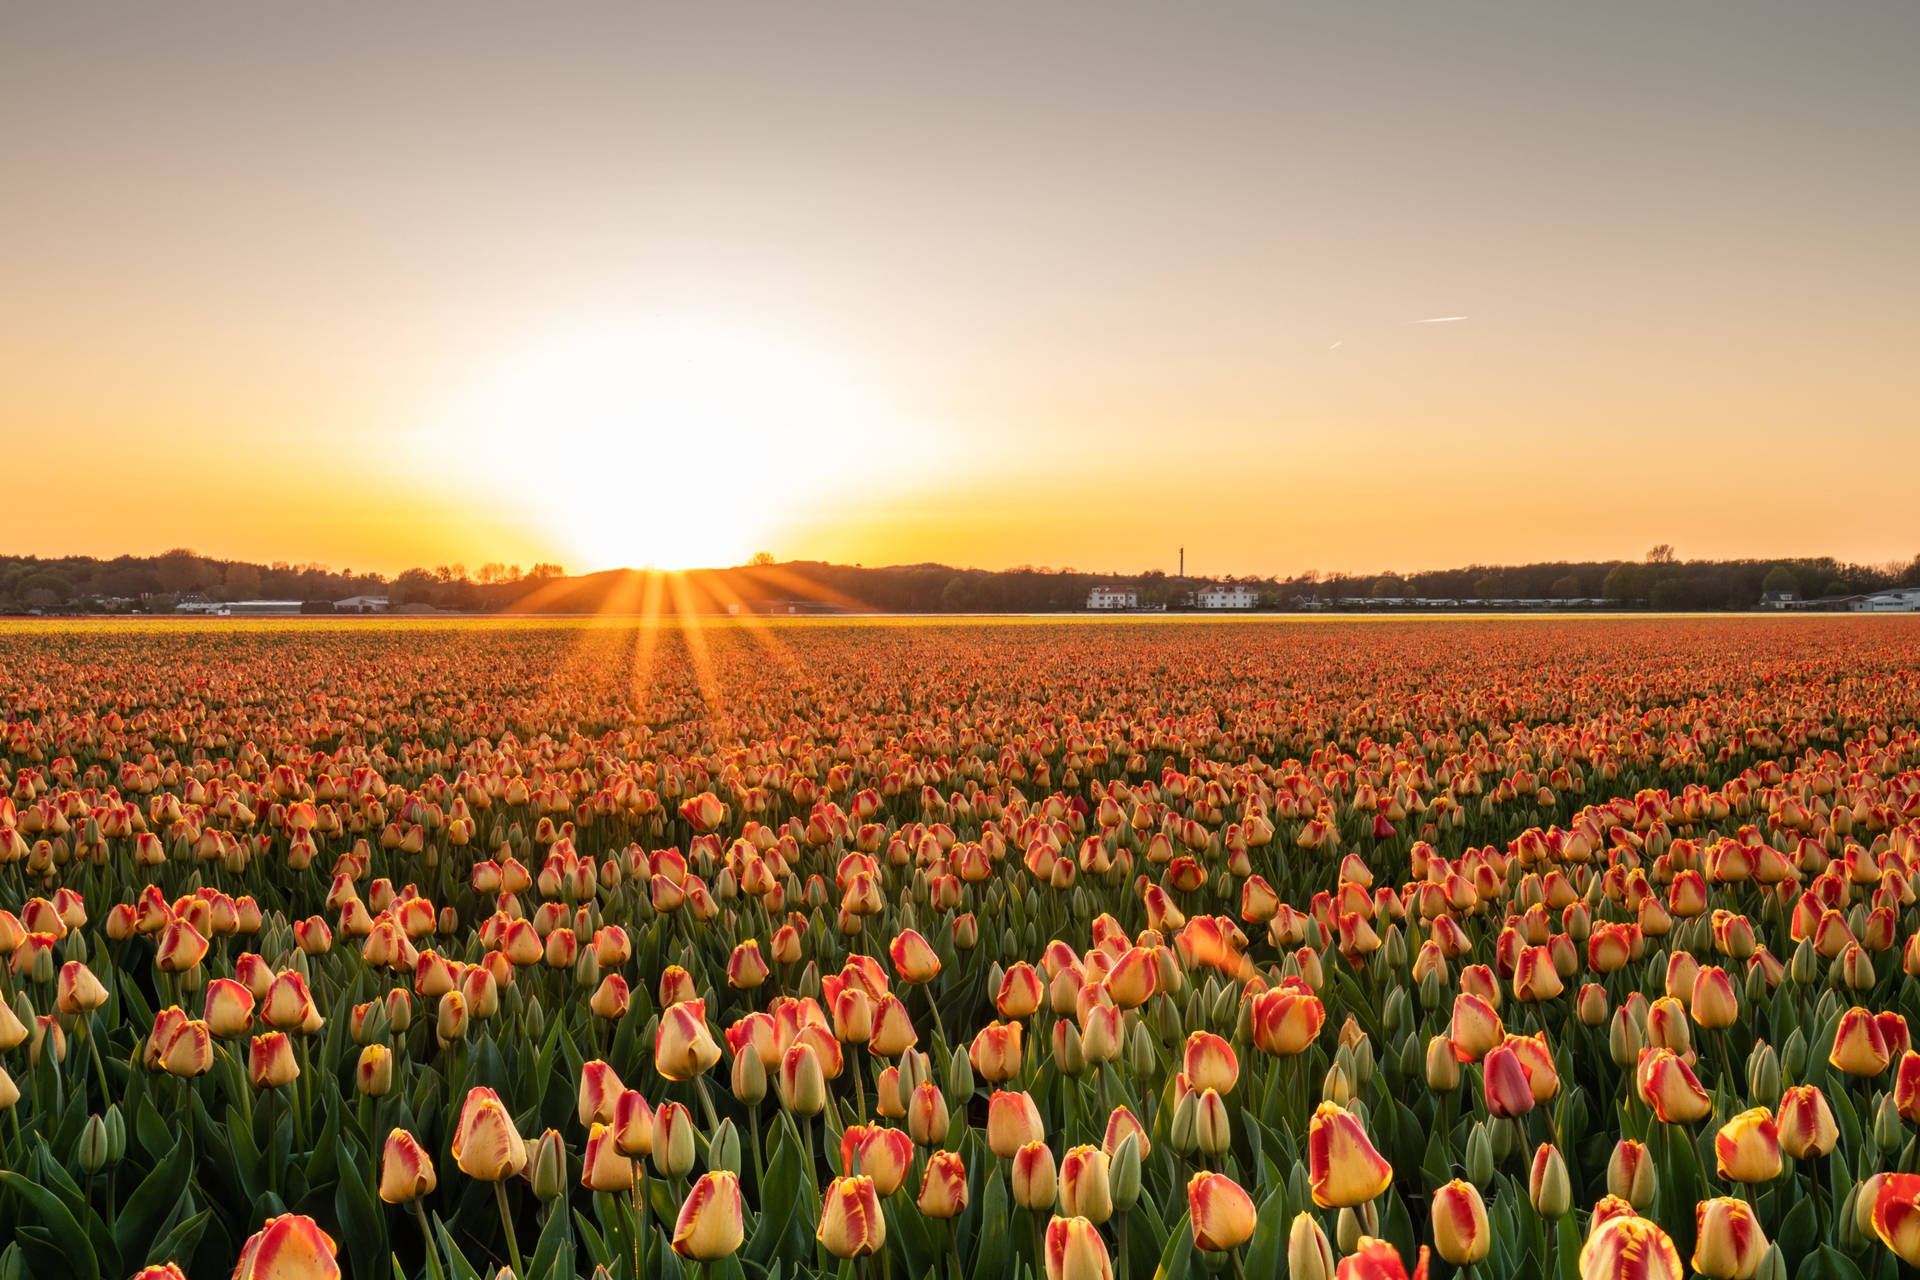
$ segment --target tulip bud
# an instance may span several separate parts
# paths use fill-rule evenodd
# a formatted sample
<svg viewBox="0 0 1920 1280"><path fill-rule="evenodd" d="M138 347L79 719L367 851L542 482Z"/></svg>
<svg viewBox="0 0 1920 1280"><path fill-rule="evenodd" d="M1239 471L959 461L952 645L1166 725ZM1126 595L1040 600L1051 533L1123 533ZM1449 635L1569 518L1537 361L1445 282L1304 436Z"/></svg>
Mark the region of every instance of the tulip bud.
<svg viewBox="0 0 1920 1280"><path fill-rule="evenodd" d="M1562 1157L1555 1146L1543 1143L1538 1149L1531 1167L1529 1182L1529 1197L1535 1212L1550 1220L1557 1219L1566 1214L1571 1206L1571 1190L1569 1173Z"/></svg>
<svg viewBox="0 0 1920 1280"><path fill-rule="evenodd" d="M731 1090L736 1099L750 1107L758 1105L766 1096L768 1084L766 1070L758 1053L749 1047L735 1054L731 1070Z"/></svg>
<svg viewBox="0 0 1920 1280"><path fill-rule="evenodd" d="M1764 1041L1759 1041L1749 1055L1747 1072L1750 1096L1755 1103L1769 1107L1776 1107L1782 1094L1782 1076L1779 1061L1772 1047Z"/></svg>
<svg viewBox="0 0 1920 1280"><path fill-rule="evenodd" d="M1464 1165L1468 1181L1478 1187L1487 1184L1493 1176L1494 1162L1492 1139L1485 1122L1475 1124L1470 1132L1466 1147Z"/></svg>
<svg viewBox="0 0 1920 1280"><path fill-rule="evenodd" d="M1346 1207L1339 1210L1336 1219L1336 1240L1343 1255L1352 1255L1358 1250L1363 1233L1359 1218L1352 1207Z"/></svg>
<svg viewBox="0 0 1920 1280"><path fill-rule="evenodd" d="M1643 1043L1641 1031L1629 1008L1623 1006L1616 1010L1609 1031L1609 1052L1615 1064L1624 1069L1631 1069L1637 1065Z"/></svg>
<svg viewBox="0 0 1920 1280"><path fill-rule="evenodd" d="M1195 1134L1197 1147L1204 1154L1217 1156L1228 1150L1231 1145L1232 1135L1230 1122L1224 1101L1215 1089L1209 1088L1201 1092L1195 1112Z"/></svg>
<svg viewBox="0 0 1920 1280"><path fill-rule="evenodd" d="M1133 1209L1140 1201L1140 1134L1127 1134L1119 1143L1106 1168L1106 1182L1116 1213L1133 1213Z"/></svg>
<svg viewBox="0 0 1920 1280"><path fill-rule="evenodd" d="M964 1052L953 1052L950 1057L946 1089L951 1105L963 1107L972 1099L975 1088L975 1079L970 1059Z"/></svg>
<svg viewBox="0 0 1920 1280"><path fill-rule="evenodd" d="M99 1114L89 1116L82 1133L79 1145L79 1159L82 1168L89 1174L96 1173L108 1163L109 1140L105 1122Z"/></svg>
<svg viewBox="0 0 1920 1280"><path fill-rule="evenodd" d="M1290 1280L1335 1280L1335 1264L1330 1244L1323 1229L1310 1212L1300 1212L1295 1218L1289 1232L1287 1250L1288 1267L1287 1272Z"/></svg>
<svg viewBox="0 0 1920 1280"><path fill-rule="evenodd" d="M357 1092L370 1097L382 1097L390 1090L392 1081L392 1054L384 1044L370 1044L362 1050L356 1068L355 1077Z"/></svg>
<svg viewBox="0 0 1920 1280"><path fill-rule="evenodd" d="M740 1175L741 1159L741 1142L736 1128L731 1119L724 1119L711 1137L707 1159L707 1166L710 1171L732 1173L736 1178Z"/></svg>
<svg viewBox="0 0 1920 1280"><path fill-rule="evenodd" d="M1436 1190L1433 1197L1431 1222L1435 1248L1442 1258L1457 1266L1469 1266L1482 1260L1491 1248L1490 1231L1484 1202L1478 1189L1468 1182L1455 1179Z"/></svg>
<svg viewBox="0 0 1920 1280"><path fill-rule="evenodd" d="M1651 1207L1657 1190L1657 1175L1647 1148L1636 1140L1620 1139L1607 1163L1607 1193L1626 1201L1636 1209L1643 1211Z"/></svg>
<svg viewBox="0 0 1920 1280"><path fill-rule="evenodd" d="M563 1140L555 1129L547 1129L529 1148L528 1176L535 1197L544 1203L559 1197L565 1190L566 1155Z"/></svg>
<svg viewBox="0 0 1920 1280"><path fill-rule="evenodd" d="M670 1179L684 1177L692 1168L695 1156L695 1144L691 1118L685 1106L677 1102L666 1102L656 1111L652 1155L656 1169L661 1176Z"/></svg>
<svg viewBox="0 0 1920 1280"><path fill-rule="evenodd" d="M1435 1034L1428 1042L1425 1066L1427 1084L1430 1089L1438 1093L1451 1092L1459 1087L1461 1080L1461 1071L1459 1061L1446 1037Z"/></svg>
<svg viewBox="0 0 1920 1280"><path fill-rule="evenodd" d="M1191 1154L1197 1147L1199 1139L1198 1128L1198 1096L1190 1091L1182 1096L1176 1106L1170 1129L1169 1141L1174 1150L1183 1155Z"/></svg>

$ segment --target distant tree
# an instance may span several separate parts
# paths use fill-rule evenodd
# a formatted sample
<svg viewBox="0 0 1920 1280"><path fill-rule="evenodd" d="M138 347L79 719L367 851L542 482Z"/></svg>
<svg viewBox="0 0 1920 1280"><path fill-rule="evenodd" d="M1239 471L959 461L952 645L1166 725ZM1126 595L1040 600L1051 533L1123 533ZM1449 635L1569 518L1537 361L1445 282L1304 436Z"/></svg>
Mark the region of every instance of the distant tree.
<svg viewBox="0 0 1920 1280"><path fill-rule="evenodd" d="M423 568L415 567L404 571L394 580L389 589L389 600L396 606L429 600L436 581L434 574Z"/></svg>
<svg viewBox="0 0 1920 1280"><path fill-rule="evenodd" d="M505 580L506 566L500 562L487 562L481 566L477 572L477 581L483 585L490 585Z"/></svg>
<svg viewBox="0 0 1920 1280"><path fill-rule="evenodd" d="M1504 581L1499 575L1489 574L1478 579L1475 585L1475 592L1476 598L1483 599L1500 598L1504 593Z"/></svg>
<svg viewBox="0 0 1920 1280"><path fill-rule="evenodd" d="M1840 580L1835 580L1828 583L1823 594L1830 597L1847 595L1852 593L1852 589L1848 583Z"/></svg>
<svg viewBox="0 0 1920 1280"><path fill-rule="evenodd" d="M565 577L566 573L564 567L558 563L536 562L527 573L526 578L531 581L539 581Z"/></svg>
<svg viewBox="0 0 1920 1280"><path fill-rule="evenodd" d="M1569 574L1556 579L1552 586L1551 590L1554 597L1563 600L1578 598L1582 594L1579 580L1576 575Z"/></svg>
<svg viewBox="0 0 1920 1280"><path fill-rule="evenodd" d="M175 548L162 554L157 565L158 577L163 590L177 594L200 589L210 582L209 568L193 550L186 548Z"/></svg>
<svg viewBox="0 0 1920 1280"><path fill-rule="evenodd" d="M1637 597L1640 584L1639 567L1629 562L1621 562L1610 570L1603 583L1601 593L1604 597L1625 603Z"/></svg>
<svg viewBox="0 0 1920 1280"><path fill-rule="evenodd" d="M22 579L18 589L29 605L42 608L71 600L75 594L71 580L60 574L47 569L29 575Z"/></svg>
<svg viewBox="0 0 1920 1280"><path fill-rule="evenodd" d="M1676 563L1677 558L1675 550L1672 544L1662 543L1651 547L1646 556L1646 563L1654 565L1670 565Z"/></svg>
<svg viewBox="0 0 1920 1280"><path fill-rule="evenodd" d="M233 600L258 598L261 590L262 577L257 565L237 562L228 565L223 579L227 596Z"/></svg>
<svg viewBox="0 0 1920 1280"><path fill-rule="evenodd" d="M1768 572L1762 581L1762 591L1766 593L1797 592L1799 585L1798 578L1791 568L1783 564L1777 565Z"/></svg>
<svg viewBox="0 0 1920 1280"><path fill-rule="evenodd" d="M517 582L522 580L524 575L522 567L516 563L508 566L501 581L506 582Z"/></svg>
<svg viewBox="0 0 1920 1280"><path fill-rule="evenodd" d="M1384 574L1374 580L1371 593L1374 598L1395 598L1401 596L1404 590L1404 582L1395 574Z"/></svg>
<svg viewBox="0 0 1920 1280"><path fill-rule="evenodd" d="M1671 611L1684 607L1686 600L1685 582L1675 577L1665 577L1655 582L1649 594L1649 602L1652 608L1661 611Z"/></svg>
<svg viewBox="0 0 1920 1280"><path fill-rule="evenodd" d="M760 550L752 554L748 561L749 566L756 567L770 566L776 563L773 553L766 550Z"/></svg>

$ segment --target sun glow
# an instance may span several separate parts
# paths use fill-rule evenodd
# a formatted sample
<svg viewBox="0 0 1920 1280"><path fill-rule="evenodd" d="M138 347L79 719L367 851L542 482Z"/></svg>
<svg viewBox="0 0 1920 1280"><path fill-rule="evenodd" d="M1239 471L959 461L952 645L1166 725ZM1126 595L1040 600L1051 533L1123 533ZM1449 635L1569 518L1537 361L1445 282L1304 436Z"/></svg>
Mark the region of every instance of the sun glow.
<svg viewBox="0 0 1920 1280"><path fill-rule="evenodd" d="M623 321L520 347L460 396L432 438L439 459L460 458L459 472L490 501L508 504L564 548L575 571L624 566L670 569L742 563L805 515L852 496L855 481L871 478L882 443L897 444L851 376L800 346L773 342L743 329L694 322Z"/></svg>

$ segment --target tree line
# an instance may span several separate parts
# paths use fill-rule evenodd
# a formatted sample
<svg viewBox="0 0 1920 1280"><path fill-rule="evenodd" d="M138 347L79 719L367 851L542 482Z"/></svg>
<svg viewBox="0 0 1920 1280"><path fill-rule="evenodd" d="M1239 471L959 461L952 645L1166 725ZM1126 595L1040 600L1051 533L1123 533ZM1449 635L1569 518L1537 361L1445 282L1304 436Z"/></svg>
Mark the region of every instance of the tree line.
<svg viewBox="0 0 1920 1280"><path fill-rule="evenodd" d="M1369 574L1305 572L1289 576L1222 578L1182 577L1153 568L1134 574L1102 574L1032 564L990 571L929 563L875 567L808 561L777 562L764 552L736 568L691 571L684 576L685 599L698 611L793 612L864 610L904 613L1057 612L1083 609L1093 586L1132 586L1142 607L1182 607L1196 591L1218 584L1248 585L1264 609L1368 607L1390 599L1603 601L1616 606L1688 611L1752 609L1769 592L1792 592L1804 601L1920 585L1920 559L1871 566L1831 558L1684 560L1663 544L1637 560L1526 563ZM471 572L462 564L410 568L393 577L314 564L225 560L177 548L156 556L64 557L0 556L0 612L167 612L183 601L289 600L320 608L350 597L383 597L393 605L464 611L590 612L637 607L636 573L624 569L569 578L560 564L509 565L492 561Z"/></svg>

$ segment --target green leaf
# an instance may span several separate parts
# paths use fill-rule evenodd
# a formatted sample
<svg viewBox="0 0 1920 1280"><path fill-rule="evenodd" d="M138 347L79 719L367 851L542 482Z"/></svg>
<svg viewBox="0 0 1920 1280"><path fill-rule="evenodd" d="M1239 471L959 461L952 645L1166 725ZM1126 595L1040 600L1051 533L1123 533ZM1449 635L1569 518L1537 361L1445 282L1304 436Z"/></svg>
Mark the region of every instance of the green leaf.
<svg viewBox="0 0 1920 1280"><path fill-rule="evenodd" d="M123 1261L143 1256L171 1209L190 1194L187 1189L192 1170L192 1149L190 1137L183 1132L166 1156L138 1186L121 1209L113 1228L114 1240Z"/></svg>
<svg viewBox="0 0 1920 1280"><path fill-rule="evenodd" d="M97 1280L100 1274L97 1256L87 1235L58 1196L50 1190L11 1170L0 1170L0 1183L15 1192L36 1212L55 1243L61 1256L63 1274L77 1278L90 1277Z"/></svg>
<svg viewBox="0 0 1920 1280"><path fill-rule="evenodd" d="M205 1230L212 1219L213 1211L209 1207L183 1220L157 1242L146 1258L146 1265L158 1265L174 1261L184 1270L189 1270L193 1255Z"/></svg>
<svg viewBox="0 0 1920 1280"><path fill-rule="evenodd" d="M1290 1228L1286 1188L1278 1179L1269 1179L1274 1188L1258 1208L1254 1233L1248 1244L1244 1265L1250 1275L1281 1275L1286 1258L1288 1233Z"/></svg>

